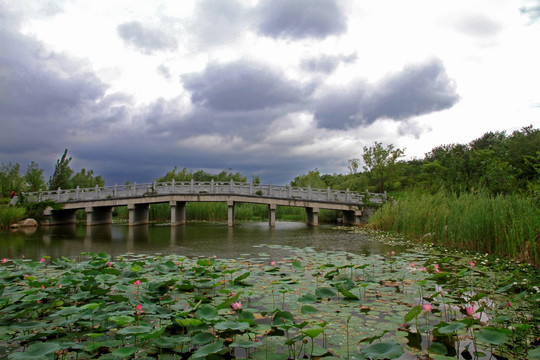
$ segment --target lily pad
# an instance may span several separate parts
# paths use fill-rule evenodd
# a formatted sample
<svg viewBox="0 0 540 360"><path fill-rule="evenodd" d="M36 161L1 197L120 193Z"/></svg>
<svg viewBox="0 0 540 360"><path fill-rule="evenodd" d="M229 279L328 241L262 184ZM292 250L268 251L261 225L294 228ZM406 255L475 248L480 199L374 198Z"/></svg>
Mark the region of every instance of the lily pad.
<svg viewBox="0 0 540 360"><path fill-rule="evenodd" d="M361 349L361 353L368 357L372 359L396 359L402 356L404 353L402 346L396 343L392 342L379 342L381 343L376 343L369 346L365 348Z"/></svg>

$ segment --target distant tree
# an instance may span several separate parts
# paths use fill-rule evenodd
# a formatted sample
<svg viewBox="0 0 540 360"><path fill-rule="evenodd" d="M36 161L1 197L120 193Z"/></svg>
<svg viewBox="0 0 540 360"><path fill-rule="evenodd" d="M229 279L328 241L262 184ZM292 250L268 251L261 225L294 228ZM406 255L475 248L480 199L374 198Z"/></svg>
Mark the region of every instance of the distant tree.
<svg viewBox="0 0 540 360"><path fill-rule="evenodd" d="M71 180L72 187L89 188L97 186L101 187L105 186L105 180L99 175L94 175L94 171L91 169L87 171L83 168L80 172L76 173Z"/></svg>
<svg viewBox="0 0 540 360"><path fill-rule="evenodd" d="M45 180L43 174L43 169L40 169L38 164L36 162L32 161L30 165L28 165L27 170L24 176L25 184L25 191L32 192L37 192L46 189L46 185Z"/></svg>
<svg viewBox="0 0 540 360"><path fill-rule="evenodd" d="M318 169L314 169L305 174L295 177L293 181L290 182L292 186L302 187L306 187L310 186L313 188L326 188L327 186L325 182L322 179Z"/></svg>
<svg viewBox="0 0 540 360"><path fill-rule="evenodd" d="M23 189L23 180L20 174L20 164L16 163L9 162L8 164L3 163L0 167L0 195L3 197L9 197L12 190L19 192Z"/></svg>
<svg viewBox="0 0 540 360"><path fill-rule="evenodd" d="M56 190L57 188L66 189L72 188L71 178L73 171L69 165L72 159L70 156L68 159L67 155L68 149L65 149L61 159L57 159L54 172L52 176L49 180L49 190Z"/></svg>
<svg viewBox="0 0 540 360"><path fill-rule="evenodd" d="M397 166L396 166L398 159L404 155L404 150L395 147L391 144L384 148L381 143L375 142L374 146L370 147L364 147L363 150L364 170L369 171L376 184L376 191L383 192L385 188L385 184L397 174Z"/></svg>

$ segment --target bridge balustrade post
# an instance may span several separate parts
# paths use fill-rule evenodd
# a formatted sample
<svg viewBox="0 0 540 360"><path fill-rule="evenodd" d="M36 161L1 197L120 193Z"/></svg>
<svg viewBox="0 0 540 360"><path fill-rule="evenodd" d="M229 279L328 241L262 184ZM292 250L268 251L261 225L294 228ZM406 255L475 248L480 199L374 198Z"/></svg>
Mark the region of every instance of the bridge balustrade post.
<svg viewBox="0 0 540 360"><path fill-rule="evenodd" d="M97 184L95 187L95 199L98 199L99 198L98 194L99 196L99 188Z"/></svg>
<svg viewBox="0 0 540 360"><path fill-rule="evenodd" d="M171 184L171 189L172 193L175 193L175 181L173 178Z"/></svg>
<svg viewBox="0 0 540 360"><path fill-rule="evenodd" d="M331 192L330 187L327 187L327 200L330 201L331 199Z"/></svg>
<svg viewBox="0 0 540 360"><path fill-rule="evenodd" d="M253 181L251 181L249 187L249 195L253 195Z"/></svg>
<svg viewBox="0 0 540 360"><path fill-rule="evenodd" d="M76 197L75 195L76 200L79 200L79 196L80 188L78 185L76 188Z"/></svg>
<svg viewBox="0 0 540 360"><path fill-rule="evenodd" d="M190 193L194 193L194 181L195 180L191 179L190 184Z"/></svg>
<svg viewBox="0 0 540 360"><path fill-rule="evenodd" d="M289 185L287 185L288 191L288 197L291 198L292 198L292 187L289 183Z"/></svg>
<svg viewBox="0 0 540 360"><path fill-rule="evenodd" d="M138 183L134 182L133 187L133 196L136 196L136 192L137 184Z"/></svg>
<svg viewBox="0 0 540 360"><path fill-rule="evenodd" d="M57 192L57 201L59 202L61 201L60 199L61 189L62 188L58 187Z"/></svg>
<svg viewBox="0 0 540 360"><path fill-rule="evenodd" d="M210 193L214 193L214 186L215 182L214 184L214 179L211 179L210 186Z"/></svg>
<svg viewBox="0 0 540 360"><path fill-rule="evenodd" d="M228 192L233 193L234 189L234 184L233 179L230 179L230 191Z"/></svg>
<svg viewBox="0 0 540 360"><path fill-rule="evenodd" d="M235 214L235 205L234 201L229 201L227 202L228 210L228 225L229 227L233 227L234 226Z"/></svg>
<svg viewBox="0 0 540 360"><path fill-rule="evenodd" d="M273 186L271 182L269 185L269 195L270 197L273 196Z"/></svg>
<svg viewBox="0 0 540 360"><path fill-rule="evenodd" d="M311 185L308 185L308 190L307 199L310 200L311 198L311 192L312 188L311 190Z"/></svg>
<svg viewBox="0 0 540 360"><path fill-rule="evenodd" d="M350 195L349 188L347 188L346 191L346 202L349 202L350 200Z"/></svg>
<svg viewBox="0 0 540 360"><path fill-rule="evenodd" d="M269 226L274 227L275 227L275 222L276 204L270 204L268 205L269 213Z"/></svg>
<svg viewBox="0 0 540 360"><path fill-rule="evenodd" d="M153 195L155 191L157 194L157 184L155 180L154 180L152 184L152 193Z"/></svg>
<svg viewBox="0 0 540 360"><path fill-rule="evenodd" d="M116 197L117 195L117 184L115 183L113 190L113 197Z"/></svg>

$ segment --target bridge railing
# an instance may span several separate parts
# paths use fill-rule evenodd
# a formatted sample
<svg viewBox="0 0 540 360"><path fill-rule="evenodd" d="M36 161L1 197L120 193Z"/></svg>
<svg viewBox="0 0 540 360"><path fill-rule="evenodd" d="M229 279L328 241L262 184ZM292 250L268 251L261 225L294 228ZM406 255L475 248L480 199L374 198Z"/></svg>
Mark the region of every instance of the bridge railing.
<svg viewBox="0 0 540 360"><path fill-rule="evenodd" d="M207 182L197 182L193 181L187 182L157 182L141 184L129 184L89 188L61 189L40 192L24 193L25 198L31 202L50 200L61 203L111 199L143 197L159 195L212 194L242 195L289 199L358 204L372 203L379 204L386 202L387 198L386 193L354 192L347 190L317 189L319 188L284 186L280 185L248 183L231 181L227 182L217 182L213 181Z"/></svg>

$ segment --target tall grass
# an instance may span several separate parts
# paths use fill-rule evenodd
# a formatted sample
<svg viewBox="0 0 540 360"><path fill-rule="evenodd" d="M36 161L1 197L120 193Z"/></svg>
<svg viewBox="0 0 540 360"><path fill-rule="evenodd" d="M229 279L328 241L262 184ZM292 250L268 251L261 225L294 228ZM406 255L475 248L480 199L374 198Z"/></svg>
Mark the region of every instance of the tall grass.
<svg viewBox="0 0 540 360"><path fill-rule="evenodd" d="M402 197L399 201L387 203L370 218L368 226L382 230L399 232L409 238L432 242L438 245L443 245L488 252L540 265L540 211L532 199L518 195L490 195L482 192L457 194L440 191L434 195L414 192Z"/></svg>
<svg viewBox="0 0 540 360"><path fill-rule="evenodd" d="M0 209L0 227L9 227L9 225L17 223L25 218L26 214L25 208L21 207L2 206Z"/></svg>
<svg viewBox="0 0 540 360"><path fill-rule="evenodd" d="M186 205L186 221L227 221L228 215L228 211L227 204L223 202L188 202ZM242 221L267 221L269 215L268 206L263 204L241 203L235 204L235 220ZM306 218L305 209L300 207L276 206L276 220L305 222ZM149 221L163 222L170 221L170 206L166 203L150 205L149 216ZM336 222L339 214L335 211L323 209L320 209L319 216L319 222L326 223ZM128 210L126 206L115 208L114 216L124 219L128 218Z"/></svg>

